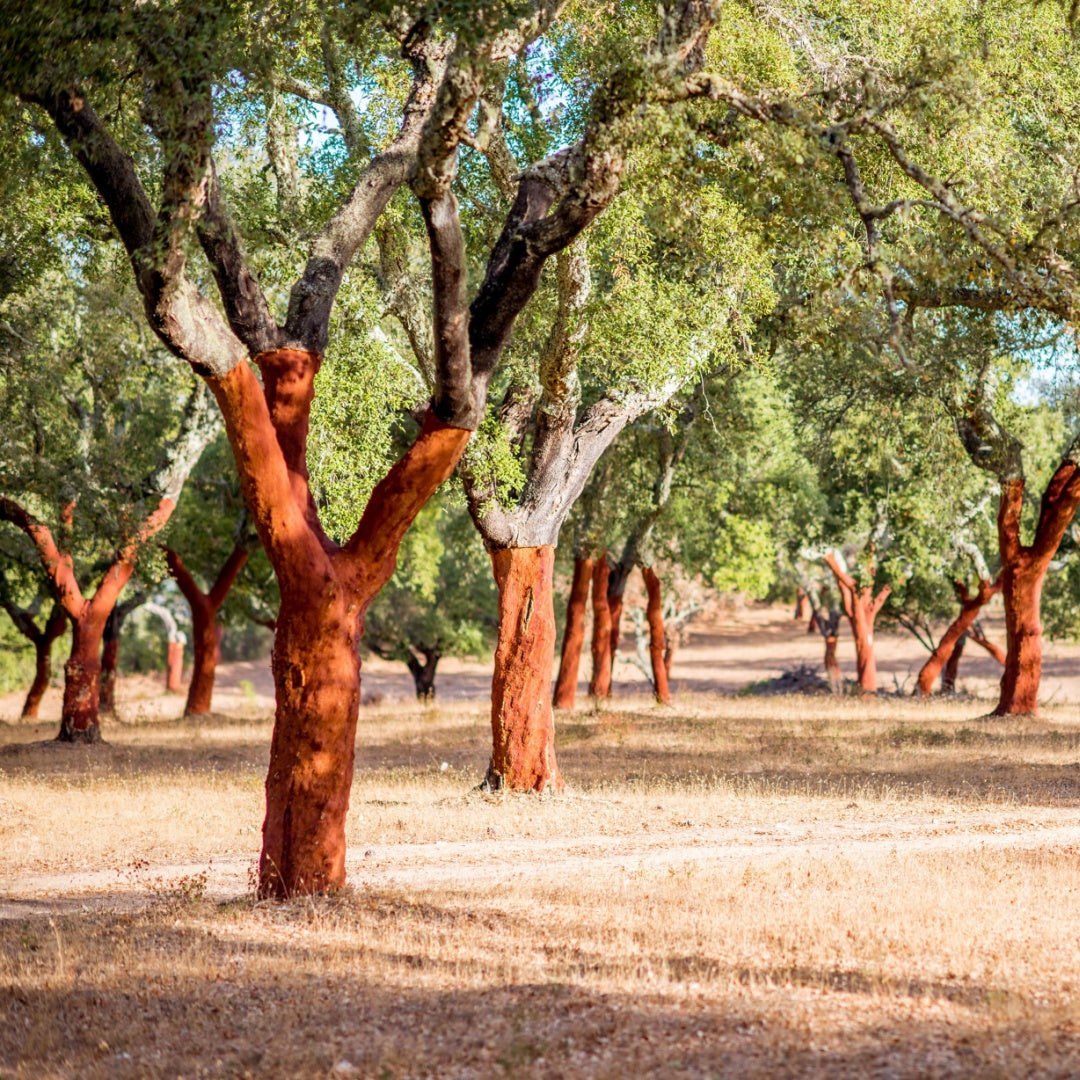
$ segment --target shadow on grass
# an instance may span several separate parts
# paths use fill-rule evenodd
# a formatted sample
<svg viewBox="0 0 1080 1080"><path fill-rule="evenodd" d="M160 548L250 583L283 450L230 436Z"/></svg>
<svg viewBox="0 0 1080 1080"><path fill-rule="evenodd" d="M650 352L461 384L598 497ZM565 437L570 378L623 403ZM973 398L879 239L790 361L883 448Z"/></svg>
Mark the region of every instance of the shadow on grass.
<svg viewBox="0 0 1080 1080"><path fill-rule="evenodd" d="M699 956L592 955L558 940L547 945L543 979L518 977L504 953L513 923L430 904L410 905L398 897L365 893L344 902L298 903L275 909L197 907L143 915L35 916L0 927L6 974L0 993L0 1075L105 1078L197 1076L319 1077L629 1077L759 1077L1074 1076L1080 1043L1070 1015L975 983L878 979L865 973L800 966L727 967ZM416 922L416 948L401 951L364 945L379 921ZM857 1014L830 1012L827 994L859 995L866 1002ZM455 935L469 940L468 957L431 955ZM641 991L616 991L598 984L611 976ZM939 1002L962 1006L965 1012L941 1013Z"/></svg>

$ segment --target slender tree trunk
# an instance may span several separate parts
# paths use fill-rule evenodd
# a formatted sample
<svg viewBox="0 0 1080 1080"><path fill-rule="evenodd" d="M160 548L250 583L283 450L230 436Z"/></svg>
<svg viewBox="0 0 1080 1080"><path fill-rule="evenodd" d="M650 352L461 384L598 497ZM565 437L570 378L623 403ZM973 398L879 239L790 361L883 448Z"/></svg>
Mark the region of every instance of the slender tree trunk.
<svg viewBox="0 0 1080 1080"><path fill-rule="evenodd" d="M1034 539L1029 547L1020 543L1020 523L1023 501L1024 482L1022 478L1003 480L997 521L1002 570L1000 576L1007 635L1007 654L999 702L992 715L1033 714L1037 712L1042 653L1041 594L1046 573L1080 501L1080 468L1068 458L1058 467L1043 493Z"/></svg>
<svg viewBox="0 0 1080 1080"><path fill-rule="evenodd" d="M642 567L647 594L647 617L650 633L650 656L656 700L663 704L670 704L671 697L664 657L666 636L662 609L660 580L652 567Z"/></svg>
<svg viewBox="0 0 1080 1080"><path fill-rule="evenodd" d="M21 716L26 719L37 719L41 701L48 688L51 677L51 665L52 649L55 641L63 635L67 627L68 619L62 607L58 603L53 609L42 632L34 639L35 657L35 676L23 705Z"/></svg>
<svg viewBox="0 0 1080 1080"><path fill-rule="evenodd" d="M592 658L592 676L589 686L589 692L594 698L605 699L610 696L612 655L611 648L611 619L608 601L608 590L610 570L606 554L602 554L596 561L593 570L592 595L593 615Z"/></svg>
<svg viewBox="0 0 1080 1080"><path fill-rule="evenodd" d="M621 641L621 617L623 612L625 591L634 563L625 564L621 561L609 566L607 595L610 629L609 665L613 673L615 660Z"/></svg>
<svg viewBox="0 0 1080 1080"><path fill-rule="evenodd" d="M1006 650L996 643L987 639L979 623L975 622L969 634L971 640L983 648L1004 668L1007 656Z"/></svg>
<svg viewBox="0 0 1080 1080"><path fill-rule="evenodd" d="M419 650L424 659L422 661L411 649L407 658L406 663L413 678L416 695L419 702L431 703L435 697L435 678L437 666L441 656L440 650L436 648Z"/></svg>
<svg viewBox="0 0 1080 1080"><path fill-rule="evenodd" d="M193 665L184 712L186 716L201 716L211 713L219 644L217 610L204 595L194 600L185 593L189 603L192 617L192 639Z"/></svg>
<svg viewBox="0 0 1080 1080"><path fill-rule="evenodd" d="M670 682L671 673L676 646L674 635L667 639L664 654L664 670Z"/></svg>
<svg viewBox="0 0 1080 1080"><path fill-rule="evenodd" d="M872 589L865 589L856 591L853 604L854 614L851 620L856 649L857 676L860 688L864 693L877 693L878 681L874 640L874 625L876 613L873 609Z"/></svg>
<svg viewBox="0 0 1080 1080"><path fill-rule="evenodd" d="M1007 639L1007 654L999 702L992 715L1031 714L1037 713L1042 656L1041 593L1047 565L1024 552L1003 567L1002 589Z"/></svg>
<svg viewBox="0 0 1080 1080"><path fill-rule="evenodd" d="M842 566L836 554L829 554L825 561L835 576L841 593L845 613L852 628L856 649L857 676L860 689L863 693L877 693L878 681L874 640L874 626L877 615L891 591L891 586L885 585L875 598L872 586L859 587L855 580Z"/></svg>
<svg viewBox="0 0 1080 1080"><path fill-rule="evenodd" d="M805 617L808 599L806 590L799 586L797 592L796 604L793 619L800 620Z"/></svg>
<svg viewBox="0 0 1080 1080"><path fill-rule="evenodd" d="M959 664L968 635L965 631L955 642L951 652L942 672L941 692L946 695L955 693L956 683Z"/></svg>
<svg viewBox="0 0 1080 1080"><path fill-rule="evenodd" d="M563 784L556 762L551 692L555 639L553 596L554 547L546 545L538 547L497 549L492 553L493 568L499 594L499 631L492 688L492 713L493 753L484 785L493 790L529 791L562 790Z"/></svg>
<svg viewBox="0 0 1080 1080"><path fill-rule="evenodd" d="M178 693L182 690L184 645L183 641L170 640L167 644L166 675L166 692Z"/></svg>
<svg viewBox="0 0 1080 1080"><path fill-rule="evenodd" d="M560 664L553 705L560 709L574 708L582 648L584 643L585 619L593 570L593 558L585 556L575 556L572 582L567 607L566 623L563 638Z"/></svg>
<svg viewBox="0 0 1080 1080"><path fill-rule="evenodd" d="M236 579L248 560L249 552L246 546L237 545L231 552L210 589L204 593L185 566L180 555L170 549L165 549L166 562L190 608L192 621L193 668L185 708L185 716L197 716L210 714L217 666L220 660L220 645L223 629L217 619L218 613Z"/></svg>
<svg viewBox="0 0 1080 1080"><path fill-rule="evenodd" d="M961 611L942 637L937 646L919 673L915 693L917 697L931 694L934 683L938 675L951 659L955 644L965 636L977 618L980 610L1000 590L1000 583L983 580L974 595L969 594L966 586L961 582L955 582L955 588L961 603ZM947 693L943 682L942 691Z"/></svg>
<svg viewBox="0 0 1080 1080"><path fill-rule="evenodd" d="M834 694L841 694L843 690L843 677L837 656L837 650L838 638L836 634L825 634L824 639L825 644L824 665L830 686Z"/></svg>
<svg viewBox="0 0 1080 1080"><path fill-rule="evenodd" d="M65 665L65 683L61 727L57 737L57 741L94 743L100 741L99 710L102 639L105 621L98 612L88 611L82 618L72 620L72 646L70 655Z"/></svg>

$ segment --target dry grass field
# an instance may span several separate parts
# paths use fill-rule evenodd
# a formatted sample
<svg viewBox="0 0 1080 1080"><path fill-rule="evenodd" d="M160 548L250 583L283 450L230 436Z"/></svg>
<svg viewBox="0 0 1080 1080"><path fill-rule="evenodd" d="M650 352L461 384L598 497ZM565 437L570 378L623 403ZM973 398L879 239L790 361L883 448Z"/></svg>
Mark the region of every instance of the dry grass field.
<svg viewBox="0 0 1080 1080"><path fill-rule="evenodd" d="M0 1077L835 1077L1060 1077L1080 1075L1080 719L1073 705L1051 705L1039 721L981 721L986 702L736 697L683 692L667 710L628 694L603 711L561 717L558 752L569 786L564 797L488 797L472 792L486 765L487 722L482 701L456 701L426 710L394 703L364 709L349 830L351 890L338 897L262 905L251 898L270 719L256 708L194 724L153 718L111 725L100 748L48 744L54 725L0 725Z"/></svg>

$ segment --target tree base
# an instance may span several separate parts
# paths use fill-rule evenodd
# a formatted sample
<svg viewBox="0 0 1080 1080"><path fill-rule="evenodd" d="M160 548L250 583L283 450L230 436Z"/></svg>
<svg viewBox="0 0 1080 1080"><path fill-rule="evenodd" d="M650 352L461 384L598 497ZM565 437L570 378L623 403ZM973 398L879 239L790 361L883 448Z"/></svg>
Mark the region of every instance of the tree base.
<svg viewBox="0 0 1080 1080"><path fill-rule="evenodd" d="M99 727L95 725L86 729L75 729L63 724L54 741L59 743L91 745L104 743Z"/></svg>

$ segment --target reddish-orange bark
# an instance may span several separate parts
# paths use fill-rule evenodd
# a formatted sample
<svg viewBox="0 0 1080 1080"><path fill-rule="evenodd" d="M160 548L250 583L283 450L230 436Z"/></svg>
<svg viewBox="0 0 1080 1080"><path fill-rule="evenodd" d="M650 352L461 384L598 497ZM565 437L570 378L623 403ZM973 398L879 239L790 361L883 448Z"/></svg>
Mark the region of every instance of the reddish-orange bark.
<svg viewBox="0 0 1080 1080"><path fill-rule="evenodd" d="M555 630L553 599L554 547L548 546L499 549L492 553L493 568L499 594L499 638L496 650L492 688L492 712L493 752L485 784L493 789L542 792L550 787L559 792L563 785L555 758L553 714L551 704L551 679L554 662Z"/></svg>
<svg viewBox="0 0 1080 1080"><path fill-rule="evenodd" d="M860 689L865 693L877 693L878 685L873 631L876 617L891 591L891 586L886 585L875 598L872 586L859 587L853 577L842 569L835 555L830 552L825 561L835 576L841 593L845 613L851 625L856 647L857 676Z"/></svg>
<svg viewBox="0 0 1080 1080"><path fill-rule="evenodd" d="M1080 502L1080 467L1066 460L1058 468L1044 491L1033 543L1027 547L1020 543L1020 524L1024 486L1023 478L1002 482L998 519L999 548L1002 562L1001 583L1007 634L1007 653L999 702L992 715L1033 714L1037 711L1042 652L1041 592L1045 575Z"/></svg>
<svg viewBox="0 0 1080 1080"><path fill-rule="evenodd" d="M191 610L192 630L193 667L184 713L188 716L210 714L217 664L220 653L221 626L217 621L217 615L239 573L247 562L249 553L246 547L236 546L222 567L210 589L204 593L185 566L180 556L168 548L165 553L168 566Z"/></svg>
<svg viewBox="0 0 1080 1080"><path fill-rule="evenodd" d="M593 559L586 556L576 556L567 608L559 671L554 696L554 707L562 709L574 708L581 654L583 649L585 630L585 619L593 570Z"/></svg>
<svg viewBox="0 0 1080 1080"><path fill-rule="evenodd" d="M653 675L654 690L657 701L663 704L669 704L671 700L665 656L666 637L662 609L660 580L652 567L644 566L642 570L647 594L647 617L650 633L650 658Z"/></svg>
<svg viewBox="0 0 1080 1080"><path fill-rule="evenodd" d="M281 593L272 662L277 702L267 781L259 891L262 896L282 897L339 888L345 883L345 822L351 785L360 692L360 665L357 647L367 606L393 573L401 540L415 516L455 466L472 432L444 424L430 410L412 447L375 488L352 538L341 549L327 539L313 512L304 459L303 435L317 356L290 350L284 360L267 353L255 358L268 377L265 392L246 363L208 382L218 400L252 517L277 576Z"/></svg>
<svg viewBox="0 0 1080 1080"><path fill-rule="evenodd" d="M837 649L838 637L834 634L828 634L824 636L825 645L824 664L831 689L834 694L840 694L843 690L843 677L837 656Z"/></svg>
<svg viewBox="0 0 1080 1080"><path fill-rule="evenodd" d="M51 676L51 656L54 642L66 632L68 618L61 606L55 605L43 629L33 640L35 651L35 676L23 705L21 716L28 719L37 718L41 701L48 687Z"/></svg>
<svg viewBox="0 0 1080 1080"><path fill-rule="evenodd" d="M1007 658L1006 649L996 643L987 639L980 623L976 622L972 627L969 634L970 639L983 648L1004 668Z"/></svg>
<svg viewBox="0 0 1080 1080"><path fill-rule="evenodd" d="M166 691L172 693L180 693L183 683L183 668L184 646L183 641L168 640L167 645L166 674Z"/></svg>
<svg viewBox="0 0 1080 1080"><path fill-rule="evenodd" d="M1000 578L996 581L980 580L976 592L972 595L963 582L955 582L954 587L961 604L961 611L942 637L937 646L919 673L915 692L916 696L929 695L938 676L951 659L955 646L964 636L975 621L981 608L1002 588ZM942 691L947 692L943 682Z"/></svg>
<svg viewBox="0 0 1080 1080"><path fill-rule="evenodd" d="M99 704L102 638L106 621L134 570L134 562L139 549L166 524L175 506L174 500L162 498L135 535L127 543L103 575L93 596L85 598L76 578L72 556L60 550L50 529L10 499L0 498L0 519L10 521L24 531L35 544L44 569L52 581L57 597L73 623L72 649L65 667L65 687L59 741L97 742L100 738Z"/></svg>
<svg viewBox="0 0 1080 1080"><path fill-rule="evenodd" d="M611 643L611 618L608 600L608 591L610 568L605 553L597 558L593 570L592 593L593 617L592 656L592 676L589 686L589 693L595 698L603 699L610 695L612 658Z"/></svg>

